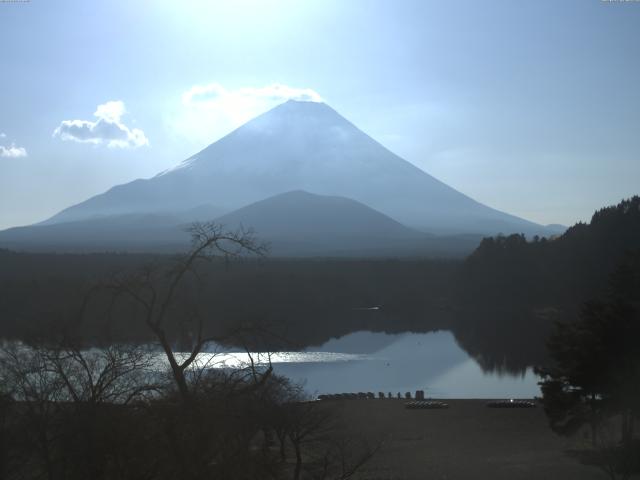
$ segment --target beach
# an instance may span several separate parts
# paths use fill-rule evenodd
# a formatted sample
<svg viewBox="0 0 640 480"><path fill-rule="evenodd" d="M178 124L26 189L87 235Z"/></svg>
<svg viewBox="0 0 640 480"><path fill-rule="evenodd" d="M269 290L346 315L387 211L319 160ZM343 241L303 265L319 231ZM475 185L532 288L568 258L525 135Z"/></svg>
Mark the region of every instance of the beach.
<svg viewBox="0 0 640 480"><path fill-rule="evenodd" d="M358 478L382 480L457 479L527 480L532 479L557 480L586 480L608 478L598 467L584 465L570 453L588 445L588 439L580 438L567 439L554 434L548 426L547 419L541 407L531 408L488 408L485 400L442 400L450 406L446 409L412 410L404 408L405 401L396 399L372 400L330 400L343 415L348 429L360 433L370 442L383 442L380 450L362 469Z"/></svg>

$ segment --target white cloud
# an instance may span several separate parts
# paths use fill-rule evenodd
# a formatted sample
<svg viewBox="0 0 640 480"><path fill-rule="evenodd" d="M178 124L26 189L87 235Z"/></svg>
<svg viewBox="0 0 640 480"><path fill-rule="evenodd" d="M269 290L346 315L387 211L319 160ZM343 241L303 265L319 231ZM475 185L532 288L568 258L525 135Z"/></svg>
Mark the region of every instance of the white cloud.
<svg viewBox="0 0 640 480"><path fill-rule="evenodd" d="M10 146L6 146L0 145L0 157L11 158L27 157L27 150L23 147L18 147L12 142ZM6 134L0 131L0 139L8 138Z"/></svg>
<svg viewBox="0 0 640 480"><path fill-rule="evenodd" d="M98 105L96 112L93 114L97 117L113 123L119 123L121 118L126 112L126 111L123 101L110 101L104 104Z"/></svg>
<svg viewBox="0 0 640 480"><path fill-rule="evenodd" d="M0 157L7 157L11 158L26 157L28 153L24 147L17 147L12 142L11 146L7 147L0 145ZM3 139L6 135L2 137Z"/></svg>
<svg viewBox="0 0 640 480"><path fill-rule="evenodd" d="M112 148L133 148L150 144L143 131L135 128L131 129L122 122L121 117L127 112L123 101L109 101L98 106L94 114L96 121L84 120L64 120L55 130L53 136L58 137L65 141L74 141L83 143L104 144Z"/></svg>
<svg viewBox="0 0 640 480"><path fill-rule="evenodd" d="M235 89L228 89L216 82L204 85L195 85L182 94L180 108L167 120L170 130L190 140L195 142L208 144L260 114L287 100L293 100L319 102L323 101L320 95L312 89L306 88L296 88L281 84L274 84L261 87L247 87Z"/></svg>

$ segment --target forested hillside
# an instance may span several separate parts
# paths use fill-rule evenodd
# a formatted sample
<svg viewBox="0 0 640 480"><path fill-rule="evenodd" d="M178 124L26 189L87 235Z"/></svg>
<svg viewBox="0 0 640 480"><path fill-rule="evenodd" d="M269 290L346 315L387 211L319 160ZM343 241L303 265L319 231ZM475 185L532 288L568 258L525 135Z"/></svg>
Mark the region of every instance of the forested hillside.
<svg viewBox="0 0 640 480"><path fill-rule="evenodd" d="M521 368L533 360L545 362L545 340L554 322L573 319L584 301L604 295L611 275L619 267L638 268L637 258L640 250L640 197L635 196L616 205L601 209L594 213L590 223L579 223L570 228L561 236L549 239L536 237L529 241L521 234L485 238L474 252L464 263L455 286L455 304L460 310L455 330L459 340L468 349L475 351L485 366L500 368L504 362L514 368ZM493 352L490 357L479 352Z"/></svg>

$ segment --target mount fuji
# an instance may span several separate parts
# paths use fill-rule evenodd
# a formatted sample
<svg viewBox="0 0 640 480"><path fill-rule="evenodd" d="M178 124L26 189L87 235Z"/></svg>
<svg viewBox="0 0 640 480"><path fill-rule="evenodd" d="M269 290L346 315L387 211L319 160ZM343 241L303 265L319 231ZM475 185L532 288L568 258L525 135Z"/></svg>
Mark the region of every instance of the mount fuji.
<svg viewBox="0 0 640 480"><path fill-rule="evenodd" d="M302 191L322 197L339 197L352 200L377 212L370 218L401 223L407 236L414 239L417 232L438 235L488 235L502 233L551 234L545 227L488 207L446 185L393 153L364 133L326 104L290 100L250 121L173 168L148 179L140 179L118 186L64 210L38 225L10 229L0 233L0 245L39 245L70 244L65 239L65 229L70 237L80 229L103 222L121 230L117 238L126 241L128 225L136 225L137 239L141 238L138 217L152 218L153 228L174 228L194 219L209 220L283 193ZM282 224L280 238L286 237L290 226ZM47 238L50 227L56 232L55 239ZM331 210L332 202L322 202L323 208ZM318 215L317 209L309 212L310 219ZM345 228L349 222L343 220L340 224ZM269 216L260 219L268 224Z"/></svg>

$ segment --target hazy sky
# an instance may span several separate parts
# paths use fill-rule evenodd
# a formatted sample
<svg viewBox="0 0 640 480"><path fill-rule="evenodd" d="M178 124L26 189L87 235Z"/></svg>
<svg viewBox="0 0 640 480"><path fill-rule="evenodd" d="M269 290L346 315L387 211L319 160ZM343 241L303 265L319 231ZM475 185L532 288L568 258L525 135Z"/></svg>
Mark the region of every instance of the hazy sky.
<svg viewBox="0 0 640 480"><path fill-rule="evenodd" d="M538 222L571 224L589 218L593 210L640 192L640 2L591 0L315 1L236 0L232 1L97 1L32 0L27 3L0 3L0 228L35 222L119 183L150 176L171 167L255 115L290 97L320 98L388 148L443 181L485 204Z"/></svg>

